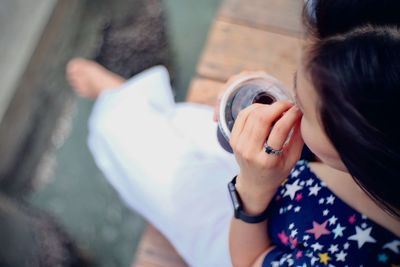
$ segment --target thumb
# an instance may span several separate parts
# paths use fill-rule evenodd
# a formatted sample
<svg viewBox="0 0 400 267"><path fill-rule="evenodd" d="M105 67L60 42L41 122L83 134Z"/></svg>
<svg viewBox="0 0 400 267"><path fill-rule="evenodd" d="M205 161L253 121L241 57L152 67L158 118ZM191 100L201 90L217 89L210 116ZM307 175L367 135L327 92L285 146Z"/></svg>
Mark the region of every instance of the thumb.
<svg viewBox="0 0 400 267"><path fill-rule="evenodd" d="M293 130L293 133L289 142L284 148L286 156L286 163L292 165L294 164L300 159L303 147L304 147L304 142L301 135L300 126L300 119L296 124Z"/></svg>

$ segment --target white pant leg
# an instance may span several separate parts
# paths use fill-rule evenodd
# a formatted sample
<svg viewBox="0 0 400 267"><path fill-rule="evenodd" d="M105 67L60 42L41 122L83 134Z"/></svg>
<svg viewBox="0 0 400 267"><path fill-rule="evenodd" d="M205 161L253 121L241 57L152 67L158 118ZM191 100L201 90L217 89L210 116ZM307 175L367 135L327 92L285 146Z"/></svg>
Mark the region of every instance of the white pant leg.
<svg viewBox="0 0 400 267"><path fill-rule="evenodd" d="M232 214L232 207L227 193L226 184L238 170L233 156L225 152L220 148L216 139L216 125L212 120L212 109L204 106L192 104L174 104L169 83L169 78L165 68L155 67L131 79L119 89L105 92L98 98L89 122L89 136L88 143L97 164L128 206L138 211L160 230L172 243L190 266L231 266L228 249L228 236L229 224Z"/></svg>

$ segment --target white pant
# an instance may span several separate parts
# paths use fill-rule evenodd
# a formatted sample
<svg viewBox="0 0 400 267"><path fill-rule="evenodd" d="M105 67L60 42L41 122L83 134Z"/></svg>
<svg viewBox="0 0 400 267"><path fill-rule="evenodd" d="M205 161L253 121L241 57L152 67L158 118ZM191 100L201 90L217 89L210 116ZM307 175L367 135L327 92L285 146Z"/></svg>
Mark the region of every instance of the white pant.
<svg viewBox="0 0 400 267"><path fill-rule="evenodd" d="M229 225L233 212L227 190L227 184L238 171L234 156L224 151L218 143L216 136L217 125L212 119L212 108L202 105L184 103L174 104L168 73L164 67L159 66L150 69L132 78L119 88L105 91L97 100L90 118L88 143L97 164L128 206L139 212L165 235L190 266L213 267L231 266L228 245L228 237Z"/></svg>

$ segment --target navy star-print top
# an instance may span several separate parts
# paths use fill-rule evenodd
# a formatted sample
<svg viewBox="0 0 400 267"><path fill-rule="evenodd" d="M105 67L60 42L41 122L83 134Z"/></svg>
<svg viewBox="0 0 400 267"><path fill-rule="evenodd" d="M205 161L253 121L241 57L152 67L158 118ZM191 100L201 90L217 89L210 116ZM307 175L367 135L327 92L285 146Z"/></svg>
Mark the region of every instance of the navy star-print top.
<svg viewBox="0 0 400 267"><path fill-rule="evenodd" d="M307 161L299 161L291 172L287 180L279 189L270 205L271 211L268 227L269 235L272 241L277 246L264 258L263 267L288 266L300 267L317 266L379 267L384 266L400 266L400 238L358 212L342 201L309 169Z"/></svg>

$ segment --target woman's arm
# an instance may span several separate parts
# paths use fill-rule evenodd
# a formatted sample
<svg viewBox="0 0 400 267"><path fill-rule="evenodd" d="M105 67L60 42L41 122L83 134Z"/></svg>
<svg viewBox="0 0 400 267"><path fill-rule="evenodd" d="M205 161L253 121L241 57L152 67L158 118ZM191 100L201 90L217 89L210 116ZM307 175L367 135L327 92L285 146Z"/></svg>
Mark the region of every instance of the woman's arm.
<svg viewBox="0 0 400 267"><path fill-rule="evenodd" d="M246 223L234 217L231 222L230 231L230 249L233 266L238 267L261 266L262 261L267 251L269 251L272 247L267 231L267 223L266 221L256 224L252 224ZM255 216L262 213L268 205L274 194L273 192L263 194L263 198L257 199L251 193L247 194L243 189L237 186L237 190L242 200L244 210L246 214ZM236 179L240 179L239 175Z"/></svg>
<svg viewBox="0 0 400 267"><path fill-rule="evenodd" d="M230 142L240 167L240 173L236 180L236 189L241 199L244 211L250 215L259 215L266 209L280 184L286 179L290 171L299 158L303 144L299 129L299 121L301 114L298 109L288 102L277 102L271 105L254 104L244 110L239 114L232 131ZM230 250L232 262L235 267L242 267L261 266L264 257L273 246L267 233L267 223L249 224L235 218L231 220L230 237ZM276 149L283 149L283 153L279 155L270 155L265 152L264 147L265 139L268 145ZM283 147L292 128L294 128L294 132L289 143Z"/></svg>

